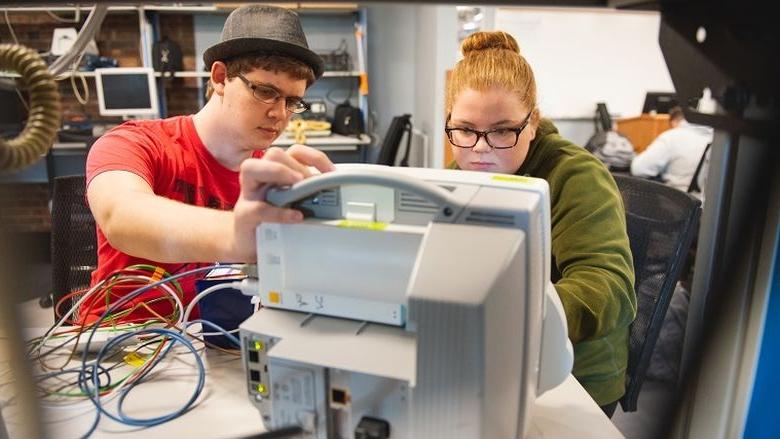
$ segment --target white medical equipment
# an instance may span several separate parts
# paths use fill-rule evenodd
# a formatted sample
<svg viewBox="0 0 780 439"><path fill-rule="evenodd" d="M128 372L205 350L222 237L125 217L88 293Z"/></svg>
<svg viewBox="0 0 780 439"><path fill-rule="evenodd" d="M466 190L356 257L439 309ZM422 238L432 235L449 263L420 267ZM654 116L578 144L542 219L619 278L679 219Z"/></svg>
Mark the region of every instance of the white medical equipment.
<svg viewBox="0 0 780 439"><path fill-rule="evenodd" d="M308 214L300 225L264 224L257 228L259 292L264 308L240 325L240 333L249 397L261 412L267 430L299 425L307 438L522 438L528 430L531 405L536 397L563 382L571 371L573 356L562 305L550 281L550 213L548 184L542 179L478 172L387 167L375 165L336 165L339 170L307 179L289 188L269 191L268 201L279 206L292 205Z"/></svg>

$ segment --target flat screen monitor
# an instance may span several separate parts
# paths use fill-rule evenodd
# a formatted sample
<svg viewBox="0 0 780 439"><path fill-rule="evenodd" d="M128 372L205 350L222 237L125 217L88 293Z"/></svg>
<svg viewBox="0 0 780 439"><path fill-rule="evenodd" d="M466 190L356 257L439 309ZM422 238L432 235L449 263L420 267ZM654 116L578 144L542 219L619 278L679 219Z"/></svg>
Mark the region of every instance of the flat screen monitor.
<svg viewBox="0 0 780 439"><path fill-rule="evenodd" d="M670 109L679 104L674 92L647 92L642 111L642 113L650 113L654 112L660 114L668 114Z"/></svg>
<svg viewBox="0 0 780 439"><path fill-rule="evenodd" d="M158 102L156 85L153 68L126 68L118 67L114 68L95 69L95 76L99 105L99 113L103 116L150 116L154 117L158 115Z"/></svg>

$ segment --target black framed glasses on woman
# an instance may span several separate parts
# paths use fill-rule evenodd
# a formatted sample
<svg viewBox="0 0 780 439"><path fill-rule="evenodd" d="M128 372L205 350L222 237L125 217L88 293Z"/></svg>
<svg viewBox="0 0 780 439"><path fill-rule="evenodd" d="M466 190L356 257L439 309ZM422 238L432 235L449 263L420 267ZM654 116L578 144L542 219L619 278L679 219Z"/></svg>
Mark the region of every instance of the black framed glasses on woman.
<svg viewBox="0 0 780 439"><path fill-rule="evenodd" d="M284 96L276 89L267 85L253 83L246 78L241 73L236 76L243 81L252 91L254 97L262 102L266 104L274 104L283 98L285 101L285 107L287 111L298 114L304 112L309 109L309 105L300 97Z"/></svg>
<svg viewBox="0 0 780 439"><path fill-rule="evenodd" d="M533 112L531 110L519 127L514 127L498 128L486 131L480 131L468 128L452 127L445 126L445 131L451 144L457 147L466 148L473 148L478 143L480 138L484 136L489 146L495 149L506 149L513 148L517 144L520 135L527 126ZM448 117L447 122L451 119Z"/></svg>

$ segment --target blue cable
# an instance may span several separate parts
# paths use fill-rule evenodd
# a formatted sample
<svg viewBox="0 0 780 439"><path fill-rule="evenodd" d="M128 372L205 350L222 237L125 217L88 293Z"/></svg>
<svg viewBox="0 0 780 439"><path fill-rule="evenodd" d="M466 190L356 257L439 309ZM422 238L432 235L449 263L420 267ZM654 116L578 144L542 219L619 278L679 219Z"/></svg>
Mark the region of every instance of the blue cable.
<svg viewBox="0 0 780 439"><path fill-rule="evenodd" d="M197 319L186 322L186 328L193 324L198 323L204 324L214 329L218 332L220 332L239 348L241 345L239 340L236 336L232 334L222 327L210 321L205 320L201 319Z"/></svg>
<svg viewBox="0 0 780 439"><path fill-rule="evenodd" d="M117 412L124 423L136 426L149 426L156 425L181 415L181 413L153 424L146 424L146 420L138 420L126 415L123 408L125 399L135 385L140 384L146 375L151 372L154 368L168 353L174 347L172 342L161 352L138 378L135 382L132 383L119 394L119 402L117 406ZM223 333L237 346L241 346L238 339L221 327L213 323L206 320L197 319L187 323L187 327L193 323L198 323L205 324ZM192 404L200 393L198 390L198 395L194 395L193 397L182 410L182 414ZM185 338L184 340L190 343L191 349L195 354L198 361L201 361L200 356L198 356L194 346ZM205 381L205 371L204 369L202 377L199 376L199 381ZM161 419L162 417L152 419ZM202 383L199 387L203 387Z"/></svg>
<svg viewBox="0 0 780 439"><path fill-rule="evenodd" d="M148 290L155 288L160 285L190 275L212 270L216 268L233 266L229 264L216 264L213 265L201 267L186 271L179 274L164 278L159 281L141 287L122 297L116 302L106 309L104 313L87 329L91 329L90 333L88 337L84 351L83 359L87 359L85 358L94 335L99 327L100 323L105 320L107 316L118 310L128 302Z"/></svg>
<svg viewBox="0 0 780 439"><path fill-rule="evenodd" d="M105 320L108 315L112 314L126 303L138 296L144 292L165 283L194 274L209 271L221 267L230 267L230 264L216 264L214 265L200 267L177 274L139 288L124 296L107 309L91 326L87 328L90 332L83 352L82 359L81 373L79 375L79 386L84 393L87 394L90 400L97 409L95 418L87 433L82 437L87 438L95 431L103 413L120 422L124 423L123 421L114 417L105 411L100 402L99 393L99 389L94 389L98 396L97 398L93 398L92 392L87 383L90 377L95 377L94 371L87 377L86 372L90 366L88 366L87 355L89 351L89 346L101 322ZM190 342L173 331L169 331L180 339L185 346L194 348ZM205 369L203 369L202 361L195 350L203 380L205 381ZM113 339L111 341L115 341L121 337L122 340L138 334L138 332L134 332L124 334ZM105 350L106 346L113 345L113 343L109 342L101 348L101 353Z"/></svg>
<svg viewBox="0 0 780 439"><path fill-rule="evenodd" d="M126 425L145 427L151 427L168 421L186 413L201 393L205 384L205 367L194 345L188 340L177 332L165 329L151 328L123 334L112 339L103 346L96 356L96 365L107 355L109 350L130 337L147 334L156 334L165 336L184 345L195 356L198 370L198 381L195 389L189 400L179 409L166 415L147 419L133 418L125 415L122 407L124 399L133 388L142 381L144 376L151 371L154 366L169 352L174 343L170 344L154 361L139 378L121 391L118 407L118 416L107 411L102 405L99 393L99 381L97 376L92 372L92 387L90 388L88 379L80 380L80 387L89 397L97 409L97 415L89 430L83 437L89 437L97 427L101 414L105 414L109 418ZM81 376L86 377L83 372Z"/></svg>
<svg viewBox="0 0 780 439"><path fill-rule="evenodd" d="M92 324L87 328L90 332L82 356L82 367L86 367L87 359L87 354L94 335L97 331L101 322L105 320L107 316L113 313L120 308L126 303L138 296L142 293L158 286L164 283L194 274L212 270L216 268L233 266L229 264L216 264L214 265L200 267L177 274L139 288L122 297L116 302L105 310L103 314Z"/></svg>
<svg viewBox="0 0 780 439"><path fill-rule="evenodd" d="M125 398L134 387L144 381L144 379L172 348L174 343L169 344L167 348L163 351L139 377L138 379L122 390L119 398L118 407L119 418L125 423L129 425L140 426L154 426L175 418L186 412L199 396L205 384L205 367L194 345L182 335L171 330L157 329L150 329L150 331L165 331L166 335L175 334L172 338L182 343L192 352L196 359L198 370L198 383L189 401L180 409L170 414L148 419L140 419L131 417L124 414L123 405Z"/></svg>

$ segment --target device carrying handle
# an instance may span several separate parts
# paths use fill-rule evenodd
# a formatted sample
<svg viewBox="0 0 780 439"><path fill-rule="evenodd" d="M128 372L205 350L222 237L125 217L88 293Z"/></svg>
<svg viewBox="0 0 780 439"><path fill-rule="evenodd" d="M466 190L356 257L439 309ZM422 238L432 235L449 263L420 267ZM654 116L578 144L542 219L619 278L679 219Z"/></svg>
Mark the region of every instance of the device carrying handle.
<svg viewBox="0 0 780 439"><path fill-rule="evenodd" d="M428 200L438 206L438 217L444 219L454 219L462 211L464 206L450 192L438 186L418 179L376 169L366 170L351 169L325 173L312 177L285 188L272 188L267 192L266 201L274 205L282 207L304 199L325 190L337 188L346 185L353 185L358 184L383 186L409 192Z"/></svg>

